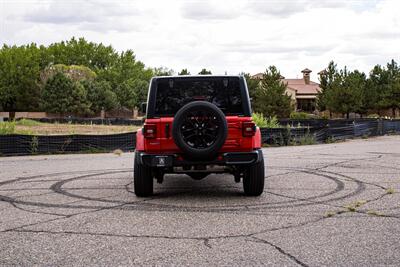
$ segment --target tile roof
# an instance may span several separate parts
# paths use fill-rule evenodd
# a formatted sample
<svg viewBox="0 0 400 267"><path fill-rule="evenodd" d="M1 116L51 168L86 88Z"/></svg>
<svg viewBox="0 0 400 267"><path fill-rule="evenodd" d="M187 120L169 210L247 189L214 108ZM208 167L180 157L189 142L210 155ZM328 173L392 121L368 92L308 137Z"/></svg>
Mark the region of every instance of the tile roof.
<svg viewBox="0 0 400 267"><path fill-rule="evenodd" d="M318 83L312 81L311 80L309 84L306 84L303 78L299 78L301 79L282 79L283 82L287 83L288 88L296 91L296 94L311 94L315 95L321 90ZM257 73L250 78L255 79L259 79L261 80L263 76L263 73Z"/></svg>
<svg viewBox="0 0 400 267"><path fill-rule="evenodd" d="M311 80L309 84L306 84L303 78L299 79L283 79L282 81L286 83L289 88L296 90L296 94L316 94L321 90L318 83L312 81Z"/></svg>

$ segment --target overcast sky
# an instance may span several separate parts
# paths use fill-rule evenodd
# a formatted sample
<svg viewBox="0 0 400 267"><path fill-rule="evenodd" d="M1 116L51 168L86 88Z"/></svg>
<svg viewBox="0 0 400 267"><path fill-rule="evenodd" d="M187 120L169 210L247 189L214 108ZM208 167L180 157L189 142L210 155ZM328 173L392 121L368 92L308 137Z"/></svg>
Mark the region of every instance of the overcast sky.
<svg viewBox="0 0 400 267"><path fill-rule="evenodd" d="M390 0L339 1L327 0L304 1L300 0L253 0L245 1L237 0L215 1L208 0L172 1L158 1L148 0L142 1L58 0L0 0L0 43L21 45L33 42L45 45L74 37L85 37L87 40L111 45L119 51L132 49L140 60L150 67L164 66L179 71L185 67L193 74L204 68L211 69L214 74L237 74L244 71L253 74L264 71L267 66L276 65L285 78L294 78L301 75L300 71L306 67L313 70L312 79L317 81L317 72L326 67L330 60L334 60L342 68L345 64L351 69L357 69L367 72L376 64L385 64L392 58L400 62L400 1Z"/></svg>

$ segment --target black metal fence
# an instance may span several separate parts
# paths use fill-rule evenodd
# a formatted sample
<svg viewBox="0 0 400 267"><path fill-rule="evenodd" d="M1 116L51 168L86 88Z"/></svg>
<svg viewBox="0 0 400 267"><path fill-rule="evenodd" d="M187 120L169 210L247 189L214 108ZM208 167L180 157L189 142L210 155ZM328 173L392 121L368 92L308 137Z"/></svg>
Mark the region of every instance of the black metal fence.
<svg viewBox="0 0 400 267"><path fill-rule="evenodd" d="M336 140L342 140L357 137L365 137L389 134L400 134L400 120L372 119L361 119L357 120L286 120L281 122L286 127L278 128L261 128L262 144L277 145L308 144L332 142ZM0 155L6 156L17 155L52 154L63 153L86 152L90 153L97 152L108 152L120 149L123 151L132 151L135 149L136 133L128 133L108 135L56 135L52 136L14 135L0 135Z"/></svg>
<svg viewBox="0 0 400 267"><path fill-rule="evenodd" d="M285 145L303 143L328 143L337 140L343 140L351 138L375 136L389 134L400 134L400 120L374 119L360 119L356 120L281 120L280 123L287 126L280 128L261 129L262 141L264 144L277 145Z"/></svg>
<svg viewBox="0 0 400 267"><path fill-rule="evenodd" d="M49 136L17 135L4 135L0 136L0 155L24 155L45 154L49 154L81 152L93 153L96 152L107 152L119 149L123 151L133 151L135 147L136 133L122 133L124 134L102 135L59 135Z"/></svg>

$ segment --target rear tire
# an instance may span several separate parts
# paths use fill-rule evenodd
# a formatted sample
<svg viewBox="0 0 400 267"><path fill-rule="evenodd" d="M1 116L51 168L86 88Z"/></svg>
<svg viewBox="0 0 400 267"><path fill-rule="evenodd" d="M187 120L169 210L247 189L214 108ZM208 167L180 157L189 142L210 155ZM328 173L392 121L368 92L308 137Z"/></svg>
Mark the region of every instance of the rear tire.
<svg viewBox="0 0 400 267"><path fill-rule="evenodd" d="M134 192L136 196L141 197L147 197L152 195L153 193L153 177L151 168L148 167L142 164L141 165L140 158L138 152L135 153L134 168Z"/></svg>
<svg viewBox="0 0 400 267"><path fill-rule="evenodd" d="M265 175L263 154L261 150L260 153L261 158L259 162L247 168L244 172L243 179L243 183L244 193L248 196L258 196L262 194L264 190Z"/></svg>

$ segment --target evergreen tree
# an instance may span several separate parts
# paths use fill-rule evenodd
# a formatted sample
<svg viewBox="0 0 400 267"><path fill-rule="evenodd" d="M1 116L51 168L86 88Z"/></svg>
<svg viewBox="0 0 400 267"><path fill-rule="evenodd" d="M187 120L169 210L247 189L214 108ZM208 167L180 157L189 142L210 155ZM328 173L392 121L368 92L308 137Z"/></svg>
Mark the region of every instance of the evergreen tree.
<svg viewBox="0 0 400 267"><path fill-rule="evenodd" d="M181 72L178 73L178 75L190 75L190 72L185 68L186 69L182 69Z"/></svg>
<svg viewBox="0 0 400 267"><path fill-rule="evenodd" d="M63 74L62 73L58 73L49 79L43 89L42 95L43 103L42 101L43 109L48 112L65 114L66 113L72 113L80 115L84 115L90 112L90 105L87 100L87 94L84 86L77 82L74 82Z"/></svg>
<svg viewBox="0 0 400 267"><path fill-rule="evenodd" d="M267 116L275 116L287 118L292 110L291 102L291 98L286 92L287 85L281 81L281 77L280 73L275 66L270 66L265 72L262 79L261 84L257 89L256 94L255 110L262 113Z"/></svg>
<svg viewBox="0 0 400 267"><path fill-rule="evenodd" d="M213 73L211 71L204 68L197 74L202 75L210 75Z"/></svg>

